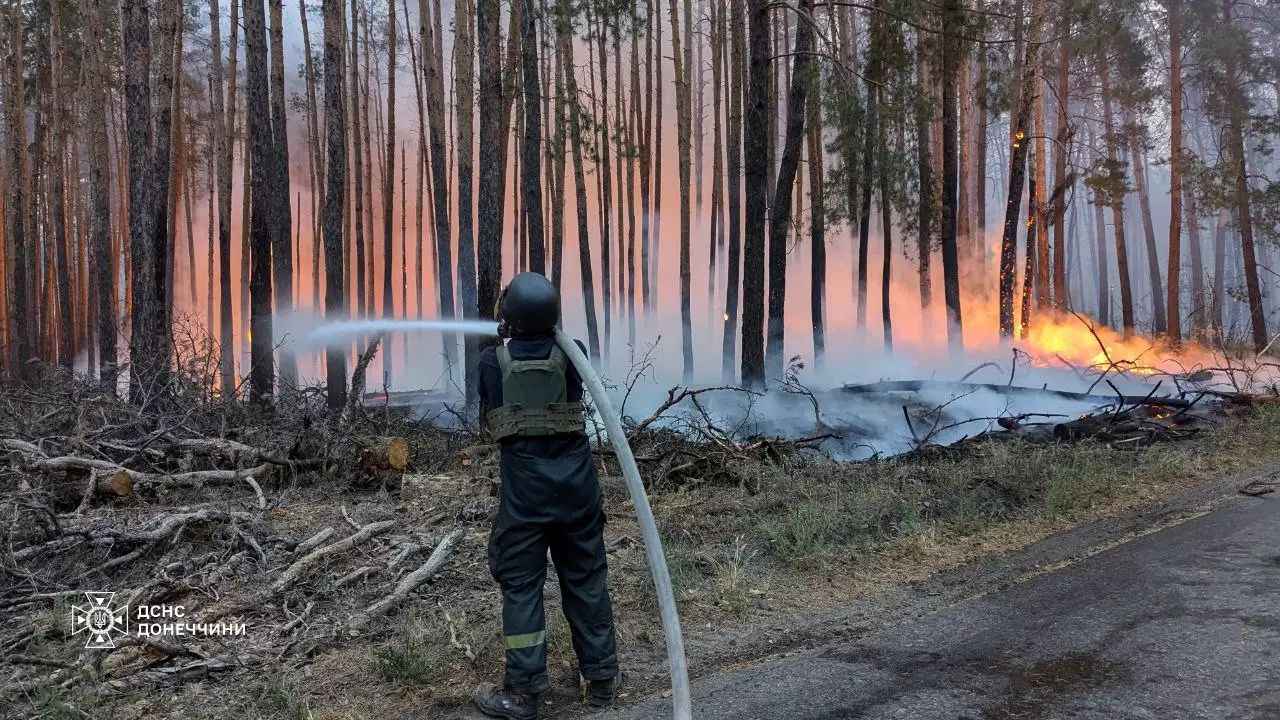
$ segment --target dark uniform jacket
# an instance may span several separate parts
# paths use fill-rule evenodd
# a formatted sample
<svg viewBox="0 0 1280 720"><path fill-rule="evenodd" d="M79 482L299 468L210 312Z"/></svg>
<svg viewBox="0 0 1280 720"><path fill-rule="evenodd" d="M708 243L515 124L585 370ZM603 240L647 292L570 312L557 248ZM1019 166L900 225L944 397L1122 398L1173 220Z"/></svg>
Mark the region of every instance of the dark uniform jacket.
<svg viewBox="0 0 1280 720"><path fill-rule="evenodd" d="M524 525L579 525L598 516L602 510L601 491L595 471L590 443L586 435L580 433L542 438L508 438L500 441L502 491L497 526L503 528ZM503 403L502 377L495 348L489 347L482 353L479 363L479 391L482 415ZM555 341L552 335L512 337L506 344L513 360L545 359L550 356ZM570 363L566 371L567 402L580 402L583 397L582 380Z"/></svg>

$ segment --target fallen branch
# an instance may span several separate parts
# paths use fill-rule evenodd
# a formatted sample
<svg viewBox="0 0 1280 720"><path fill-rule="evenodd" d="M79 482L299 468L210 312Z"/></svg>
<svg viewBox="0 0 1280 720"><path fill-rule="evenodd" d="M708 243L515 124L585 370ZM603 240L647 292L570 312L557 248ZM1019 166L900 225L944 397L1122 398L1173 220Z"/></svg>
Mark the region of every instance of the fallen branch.
<svg viewBox="0 0 1280 720"><path fill-rule="evenodd" d="M353 628L362 628L375 618L386 614L400 605L415 590L441 569L465 534L466 526L459 522L451 532L443 538L424 564L401 580L393 591L377 602L370 606L351 623Z"/></svg>
<svg viewBox="0 0 1280 720"><path fill-rule="evenodd" d="M975 390L988 390L1001 394L1012 394L1049 395L1066 399L1099 404L1111 404L1116 398L1108 396L1021 386L956 382L927 380L911 380L907 381L887 381L858 385L847 385L842 388L845 393L874 393L935 391L950 392L971 392ZM1145 396L1130 396L1120 395L1120 400L1129 405L1155 405L1181 409L1189 405L1190 401L1180 398Z"/></svg>
<svg viewBox="0 0 1280 720"><path fill-rule="evenodd" d="M387 520L368 524L364 526L356 533L344 539L314 551L300 558L291 565L272 586L273 591L279 592L289 587L308 569L325 558L345 551L365 542L375 536L386 532L394 526L394 521Z"/></svg>

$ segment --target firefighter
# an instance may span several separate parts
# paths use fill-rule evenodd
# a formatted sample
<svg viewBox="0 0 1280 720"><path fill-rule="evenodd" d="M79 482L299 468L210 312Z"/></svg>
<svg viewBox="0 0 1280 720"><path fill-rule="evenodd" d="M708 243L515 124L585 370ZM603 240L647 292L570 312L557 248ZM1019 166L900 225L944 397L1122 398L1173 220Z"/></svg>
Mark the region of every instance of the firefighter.
<svg viewBox="0 0 1280 720"><path fill-rule="evenodd" d="M544 275L530 272L515 276L503 291L498 304L499 335L508 341L484 351L479 361L479 392L482 415L500 449L501 498L488 545L489 570L502 589L506 679L502 687L487 683L477 689L472 700L489 717L530 720L538 717L538 697L549 689L543 595L549 549L559 580L564 614L568 622L581 676L588 681L592 706L608 707L616 697L619 673L612 607L607 585L603 500L585 427L582 380L553 337L561 315L558 291Z"/></svg>

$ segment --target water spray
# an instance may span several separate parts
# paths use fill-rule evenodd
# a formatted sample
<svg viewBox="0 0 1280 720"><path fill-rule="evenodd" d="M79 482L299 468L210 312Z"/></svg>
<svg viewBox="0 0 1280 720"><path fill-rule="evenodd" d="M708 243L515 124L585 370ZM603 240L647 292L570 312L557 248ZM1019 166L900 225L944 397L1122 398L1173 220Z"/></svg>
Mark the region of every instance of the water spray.
<svg viewBox="0 0 1280 720"><path fill-rule="evenodd" d="M619 416L612 406L601 379L576 343L557 328L555 341L575 367L592 398L614 450L634 505L655 587L666 642L672 686L673 717L677 720L691 720L691 706L686 659L677 609L669 572L656 523L634 456ZM325 323L310 332L310 340L319 343L336 343L356 336L397 331L432 330L479 335L496 335L497 323L490 321L419 320L360 320Z"/></svg>
<svg viewBox="0 0 1280 720"><path fill-rule="evenodd" d="M364 335L375 335L390 332L433 331L454 332L466 335L495 335L497 331L497 323L492 321L478 320L388 320L372 319L368 320L338 321L325 323L313 329L309 335L309 340L320 345L341 342Z"/></svg>

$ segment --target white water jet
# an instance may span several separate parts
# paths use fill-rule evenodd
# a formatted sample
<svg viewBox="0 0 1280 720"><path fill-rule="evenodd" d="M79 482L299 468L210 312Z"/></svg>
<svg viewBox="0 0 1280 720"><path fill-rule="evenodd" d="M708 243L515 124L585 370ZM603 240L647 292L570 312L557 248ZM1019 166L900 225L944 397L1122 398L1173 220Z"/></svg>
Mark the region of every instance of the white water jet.
<svg viewBox="0 0 1280 720"><path fill-rule="evenodd" d="M497 322L482 320L434 320L430 319L418 320L370 319L361 320L327 322L312 329L307 338L312 343L323 345L344 342L361 336L395 332L435 331L444 332L452 332L467 335L497 335Z"/></svg>

